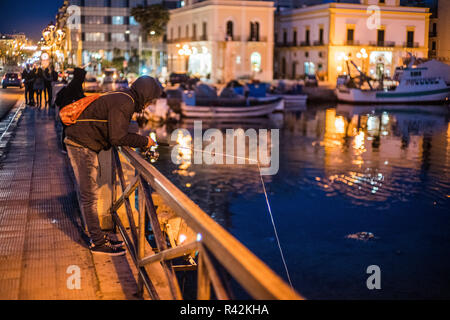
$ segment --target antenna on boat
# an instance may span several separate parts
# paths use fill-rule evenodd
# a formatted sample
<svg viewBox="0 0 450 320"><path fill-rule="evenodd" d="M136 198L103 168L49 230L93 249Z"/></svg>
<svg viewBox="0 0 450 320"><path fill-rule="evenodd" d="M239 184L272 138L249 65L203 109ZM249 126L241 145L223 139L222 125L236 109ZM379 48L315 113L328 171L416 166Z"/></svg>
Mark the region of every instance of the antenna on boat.
<svg viewBox="0 0 450 320"><path fill-rule="evenodd" d="M409 54L410 60L410 61L407 67L410 68L413 66L416 61L416 59L414 55L410 52L407 52L408 56Z"/></svg>
<svg viewBox="0 0 450 320"><path fill-rule="evenodd" d="M371 90L373 90L373 88L370 82L370 80L371 80L369 76L368 76L360 70L357 66L353 61L354 60L350 60L350 61L352 64L356 69L359 73L362 80L367 82ZM361 82L360 86L362 84Z"/></svg>

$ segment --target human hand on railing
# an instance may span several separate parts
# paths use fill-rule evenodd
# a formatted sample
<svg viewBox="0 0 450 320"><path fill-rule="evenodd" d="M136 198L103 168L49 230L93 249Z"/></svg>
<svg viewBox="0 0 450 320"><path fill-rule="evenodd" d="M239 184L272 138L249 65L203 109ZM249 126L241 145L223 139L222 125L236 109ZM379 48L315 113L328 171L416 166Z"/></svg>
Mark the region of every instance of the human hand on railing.
<svg viewBox="0 0 450 320"><path fill-rule="evenodd" d="M148 138L148 142L146 148L149 149L152 147L156 147L157 146L157 142L150 136L146 137Z"/></svg>

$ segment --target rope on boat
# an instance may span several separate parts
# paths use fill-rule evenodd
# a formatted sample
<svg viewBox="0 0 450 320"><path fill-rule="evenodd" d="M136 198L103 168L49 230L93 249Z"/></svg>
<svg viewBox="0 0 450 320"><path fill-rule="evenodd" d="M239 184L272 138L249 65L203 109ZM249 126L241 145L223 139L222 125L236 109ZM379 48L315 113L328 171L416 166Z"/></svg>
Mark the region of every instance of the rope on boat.
<svg viewBox="0 0 450 320"><path fill-rule="evenodd" d="M271 221L279 250L280 254L284 267L288 280L290 287L294 290L290 276L288 268L284 255L279 238L276 225L273 216L270 203L261 171L259 160L247 158L248 157L241 157L233 155L225 154L217 152L206 152L203 150L197 150L199 149L185 147L178 145L177 147L181 149L186 149L204 153L212 155L227 156L232 157L238 159L242 159L247 160L251 162L255 162L257 164L261 183L265 197L266 202Z"/></svg>

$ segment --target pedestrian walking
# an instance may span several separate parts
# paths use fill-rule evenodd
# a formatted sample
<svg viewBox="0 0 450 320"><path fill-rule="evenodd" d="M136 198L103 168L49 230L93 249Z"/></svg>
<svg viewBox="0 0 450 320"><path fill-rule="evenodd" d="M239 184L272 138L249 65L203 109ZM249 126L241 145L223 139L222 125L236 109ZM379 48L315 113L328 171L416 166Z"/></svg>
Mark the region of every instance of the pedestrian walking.
<svg viewBox="0 0 450 320"><path fill-rule="evenodd" d="M24 89L25 101L28 106L29 105L31 104L33 100L32 92L33 82L32 84L33 78L32 70L29 64L27 64L25 69L23 70L22 74L22 78L24 82L25 91Z"/></svg>
<svg viewBox="0 0 450 320"><path fill-rule="evenodd" d="M43 68L39 68L35 70L33 89L35 93L36 97L36 105L39 107L43 106L42 105L42 94L45 88L45 84L44 73L42 69Z"/></svg>
<svg viewBox="0 0 450 320"><path fill-rule="evenodd" d="M98 191L99 187L96 180L99 168L98 159L98 153L102 150L107 150L114 146L124 146L137 147L145 150L156 144L150 137L143 136L129 132L129 124L134 113L140 113L147 105L151 103L161 95L161 88L153 78L144 75L136 80L129 89L109 93L94 97L90 96L78 101L76 105L85 107L83 100L88 104L75 123L70 125L66 129L65 143L67 147L69 158L75 175L79 190L81 206L85 216L87 226L91 240L90 250L94 253L113 255L124 255L126 251L122 248L123 242L113 240L100 230L97 208ZM62 119L65 120L63 108L60 114ZM65 108L73 108L73 104ZM73 109L65 109L70 113Z"/></svg>
<svg viewBox="0 0 450 320"><path fill-rule="evenodd" d="M57 74L55 80L55 76L56 72L54 70L53 66L51 65L44 70L44 82L45 86L44 93L46 106L48 104L49 107L52 107L53 103L53 83L58 80L57 79Z"/></svg>

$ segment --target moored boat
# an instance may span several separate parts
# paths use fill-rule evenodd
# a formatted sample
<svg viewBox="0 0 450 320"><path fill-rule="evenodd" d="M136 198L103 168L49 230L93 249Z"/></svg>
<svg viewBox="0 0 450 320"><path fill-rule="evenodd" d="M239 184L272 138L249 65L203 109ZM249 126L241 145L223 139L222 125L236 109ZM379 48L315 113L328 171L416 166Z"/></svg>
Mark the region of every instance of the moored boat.
<svg viewBox="0 0 450 320"><path fill-rule="evenodd" d="M268 94L269 97L278 97L283 99L284 101L284 109L287 110L301 108L305 106L307 101L308 96L305 94Z"/></svg>
<svg viewBox="0 0 450 320"><path fill-rule="evenodd" d="M274 98L261 100L249 98L245 100L231 101L228 99L216 99L207 102L197 101L196 105L188 105L184 102L181 103L181 113L183 117L190 118L238 118L259 117L266 116L274 112L274 110L283 106L283 101L281 98L273 97Z"/></svg>
<svg viewBox="0 0 450 320"><path fill-rule="evenodd" d="M354 78L349 78L347 82L337 86L336 93L338 100L343 102L358 103L425 103L444 102L449 100L450 88L442 78L426 75L427 67L417 67L409 66L398 73L398 81L394 81L392 85L384 85L387 83L379 80L376 89L373 80L359 70L360 76L359 86L355 85L357 83ZM367 82L368 88L363 88L362 83Z"/></svg>

